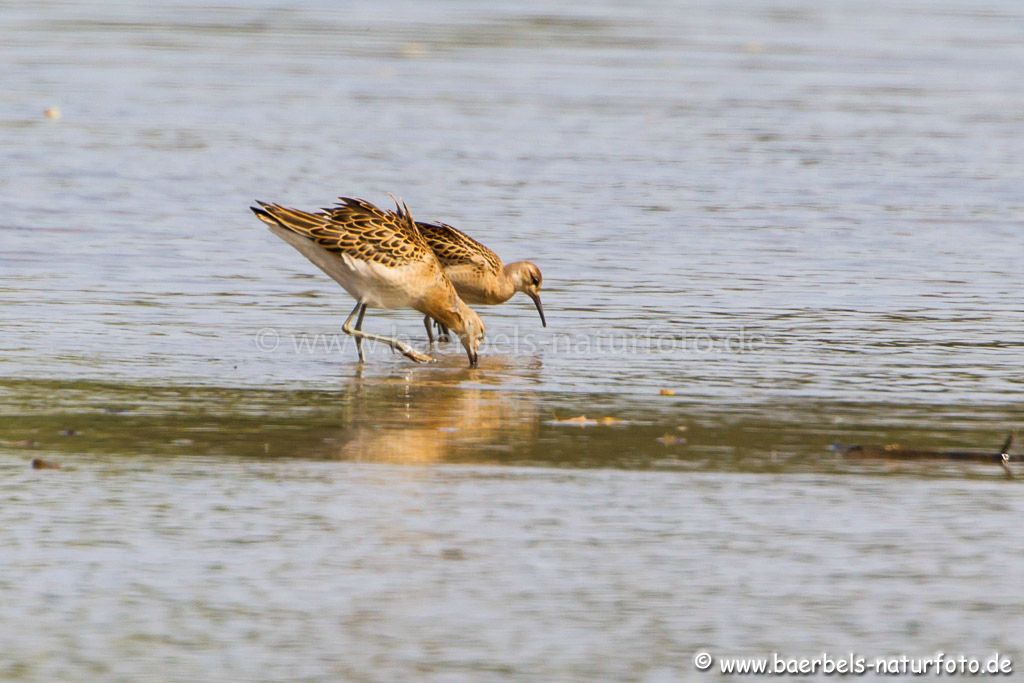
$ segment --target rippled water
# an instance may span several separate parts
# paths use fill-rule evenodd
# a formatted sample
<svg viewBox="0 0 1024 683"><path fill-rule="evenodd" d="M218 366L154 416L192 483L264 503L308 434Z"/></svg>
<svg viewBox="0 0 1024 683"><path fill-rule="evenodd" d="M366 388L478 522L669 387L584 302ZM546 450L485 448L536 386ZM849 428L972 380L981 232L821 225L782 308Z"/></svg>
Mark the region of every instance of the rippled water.
<svg viewBox="0 0 1024 683"><path fill-rule="evenodd" d="M915 2L539 3L220 3L214 8L179 0L171 3L0 3L0 141L6 157L0 173L0 466L4 491L2 601L11 607L0 637L0 676L20 680L608 679L667 680L690 676L693 650L748 652L864 649L863 653L1008 650L1024 622L1024 596L1013 582L1016 488L996 465L849 460L827 450L831 442L992 451L1022 422L1024 13L1017 2ZM416 216L462 226L508 259L532 258L544 269L546 330L525 297L484 311L490 338L479 371L468 371L457 344L438 349L439 363L421 367L377 348L361 371L339 330L349 297L256 222L246 208L255 197L315 209L346 193L385 203L388 191L403 196ZM373 312L366 327L424 341L418 314ZM26 469L32 456L61 462L59 472Z"/></svg>
<svg viewBox="0 0 1024 683"><path fill-rule="evenodd" d="M3 60L13 68L5 83L0 140L10 152L2 173L4 374L170 380L192 384L330 386L352 352L324 359L256 351L253 336L266 326L288 334L336 332L349 308L347 296L259 225L246 208L257 197L315 208L346 192L385 202L396 191L423 218L441 217L478 235L508 259L531 257L543 267L552 327L541 331L527 299L486 311L491 335L535 335L539 352L514 354L544 368L536 376L517 368L503 379L517 386L639 394L677 385L694 397L736 401L779 395L905 401L1006 401L1021 393L1021 181L1024 63L1017 4L798 4L785 11L752 1L711 9L667 5L586 6L393 5L222 8L58 5L5 10ZM638 353L555 345L561 337L594 339L602 333L637 341ZM761 341L755 353L701 353L702 339L745 335ZM370 319L421 335L415 314L377 315ZM372 364L370 372L406 371L404 360ZM41 120L47 105L61 106L62 121ZM649 332L679 341L652 347Z"/></svg>
<svg viewBox="0 0 1024 683"><path fill-rule="evenodd" d="M905 480L895 498L889 479L806 475L692 474L474 467L390 467L300 461L283 468L271 461L141 457L93 460L52 480L3 465L5 571L0 583L5 596L5 673L17 680L509 680L693 680L692 652L765 653L775 649L806 655L851 649L871 654L1014 651L1024 616L1016 573L1020 546L1008 543L1023 505L999 483Z"/></svg>

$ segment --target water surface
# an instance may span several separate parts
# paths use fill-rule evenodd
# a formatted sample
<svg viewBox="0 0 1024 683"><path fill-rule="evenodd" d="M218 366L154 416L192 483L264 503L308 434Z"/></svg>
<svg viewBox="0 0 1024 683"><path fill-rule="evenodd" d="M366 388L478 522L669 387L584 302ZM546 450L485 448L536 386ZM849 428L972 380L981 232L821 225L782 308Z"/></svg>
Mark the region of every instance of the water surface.
<svg viewBox="0 0 1024 683"><path fill-rule="evenodd" d="M1024 9L1009 0L662 3L241 3L6 3L1 6L0 173L0 475L2 539L0 677L15 680L689 680L693 653L818 655L820 651L901 654L1013 652L1024 623L1016 482L995 465L851 460L827 449L831 442L995 451L1022 417L1024 70ZM546 330L525 297L483 311L490 337L478 371L468 370L458 345L436 348L439 363L419 367L378 347L362 370L339 329L352 304L345 294L256 221L246 208L256 198L316 209L344 193L386 203L388 191L404 197L416 217L462 226L507 259L532 258L544 269ZM366 328L424 342L418 314L373 311ZM30 470L32 457L60 463L60 470Z"/></svg>

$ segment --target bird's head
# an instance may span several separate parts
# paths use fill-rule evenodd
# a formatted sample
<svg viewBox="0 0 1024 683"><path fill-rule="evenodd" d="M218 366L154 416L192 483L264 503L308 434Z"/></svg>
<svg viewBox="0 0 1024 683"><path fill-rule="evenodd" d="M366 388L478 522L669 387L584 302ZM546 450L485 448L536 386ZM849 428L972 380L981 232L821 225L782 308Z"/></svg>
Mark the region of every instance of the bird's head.
<svg viewBox="0 0 1024 683"><path fill-rule="evenodd" d="M459 315L461 326L457 325L452 328L459 337L468 355L470 367L478 367L478 351L485 337L485 326L482 320L474 310L463 304Z"/></svg>
<svg viewBox="0 0 1024 683"><path fill-rule="evenodd" d="M452 288L446 304L440 307L424 311L429 315L456 334L460 339L468 355L470 367L477 367L479 348L485 336L485 326L479 315L459 298Z"/></svg>
<svg viewBox="0 0 1024 683"><path fill-rule="evenodd" d="M537 265L529 261L518 261L505 266L506 273L512 281L516 291L523 292L533 300L542 321L542 325L546 327L546 321L541 303L540 294L543 280L541 272Z"/></svg>

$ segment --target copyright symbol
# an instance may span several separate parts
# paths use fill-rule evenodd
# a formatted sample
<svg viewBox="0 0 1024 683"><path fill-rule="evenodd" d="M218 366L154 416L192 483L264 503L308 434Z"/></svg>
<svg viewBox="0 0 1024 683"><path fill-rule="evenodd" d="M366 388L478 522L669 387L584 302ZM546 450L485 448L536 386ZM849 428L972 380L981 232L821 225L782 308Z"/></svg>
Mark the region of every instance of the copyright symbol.
<svg viewBox="0 0 1024 683"><path fill-rule="evenodd" d="M712 667L713 659L712 655L706 652L698 652L694 657L693 661L696 668L701 671L705 671Z"/></svg>
<svg viewBox="0 0 1024 683"><path fill-rule="evenodd" d="M279 342L279 336L276 330L272 328L264 328L257 333L255 339L257 349L264 352L273 352L278 348Z"/></svg>

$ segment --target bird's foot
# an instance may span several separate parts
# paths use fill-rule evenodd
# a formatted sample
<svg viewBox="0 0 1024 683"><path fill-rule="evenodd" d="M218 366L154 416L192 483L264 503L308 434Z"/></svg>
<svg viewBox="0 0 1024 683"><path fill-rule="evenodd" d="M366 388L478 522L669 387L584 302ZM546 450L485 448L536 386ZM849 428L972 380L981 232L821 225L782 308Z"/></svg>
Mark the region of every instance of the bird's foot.
<svg viewBox="0 0 1024 683"><path fill-rule="evenodd" d="M392 349L399 351L408 358L418 363L426 363L433 362L436 360L431 356L420 352L410 347L400 343L400 345Z"/></svg>
<svg viewBox="0 0 1024 683"><path fill-rule="evenodd" d="M426 363L435 362L435 359L429 355L421 353L413 349L408 349L407 351L403 352L406 357L418 363Z"/></svg>

